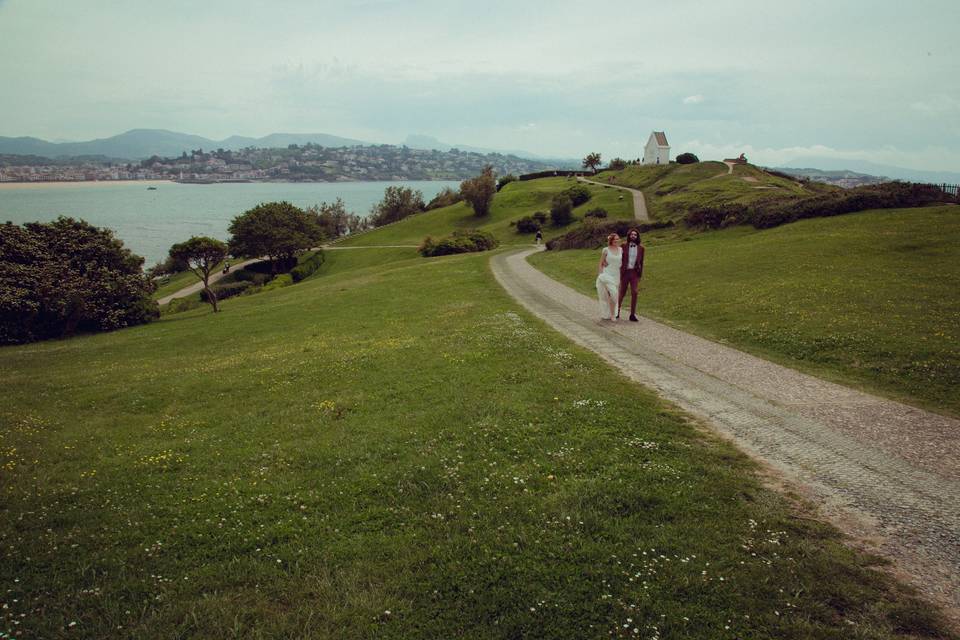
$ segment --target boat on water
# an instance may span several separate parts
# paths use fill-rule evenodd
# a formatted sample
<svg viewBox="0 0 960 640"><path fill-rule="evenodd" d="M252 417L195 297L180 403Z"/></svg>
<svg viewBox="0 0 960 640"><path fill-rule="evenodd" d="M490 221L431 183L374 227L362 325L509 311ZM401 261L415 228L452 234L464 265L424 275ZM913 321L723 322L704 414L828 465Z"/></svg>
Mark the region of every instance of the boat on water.
<svg viewBox="0 0 960 640"><path fill-rule="evenodd" d="M157 190L157 187L153 186L149 186L148 188L147 186L147 190Z"/></svg>

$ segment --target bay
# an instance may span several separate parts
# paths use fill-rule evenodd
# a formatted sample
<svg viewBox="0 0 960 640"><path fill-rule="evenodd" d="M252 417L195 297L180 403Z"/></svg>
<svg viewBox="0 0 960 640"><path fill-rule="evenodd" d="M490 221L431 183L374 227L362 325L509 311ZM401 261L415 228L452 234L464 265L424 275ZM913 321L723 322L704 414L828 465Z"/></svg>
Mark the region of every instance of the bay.
<svg viewBox="0 0 960 640"><path fill-rule="evenodd" d="M147 267L163 259L172 244L196 235L205 235L224 240L228 238L227 228L233 217L261 203L284 200L303 207L342 198L348 211L362 215L368 214L372 205L380 201L387 186L405 186L421 191L426 202L445 187L459 188L459 181L400 181L394 182L182 184L170 182L104 182L96 183L0 184L0 222L9 221L19 224L36 221L47 222L61 215L83 219L96 226L109 228L135 253L144 257Z"/></svg>

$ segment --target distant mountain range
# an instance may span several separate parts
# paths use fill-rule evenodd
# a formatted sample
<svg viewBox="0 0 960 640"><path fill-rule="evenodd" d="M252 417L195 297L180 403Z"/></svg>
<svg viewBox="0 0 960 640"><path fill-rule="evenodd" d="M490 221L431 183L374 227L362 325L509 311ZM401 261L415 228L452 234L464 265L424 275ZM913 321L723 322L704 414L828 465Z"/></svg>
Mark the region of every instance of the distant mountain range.
<svg viewBox="0 0 960 640"><path fill-rule="evenodd" d="M304 134L275 133L259 138L234 135L223 140L214 140L200 136L158 129L135 129L112 137L82 142L50 142L32 137L0 137L0 154L30 155L54 158L65 156L104 156L117 159L138 160L153 156L172 157L195 149L214 150L218 149L235 150L251 146L264 148L285 147L291 144L305 144L309 142L326 147L368 145L372 143L321 133Z"/></svg>
<svg viewBox="0 0 960 640"><path fill-rule="evenodd" d="M847 171L874 176L917 182L960 184L960 172L915 170L891 165L886 165L860 160L853 160L811 156L796 158L783 164L779 169L818 169L822 171Z"/></svg>

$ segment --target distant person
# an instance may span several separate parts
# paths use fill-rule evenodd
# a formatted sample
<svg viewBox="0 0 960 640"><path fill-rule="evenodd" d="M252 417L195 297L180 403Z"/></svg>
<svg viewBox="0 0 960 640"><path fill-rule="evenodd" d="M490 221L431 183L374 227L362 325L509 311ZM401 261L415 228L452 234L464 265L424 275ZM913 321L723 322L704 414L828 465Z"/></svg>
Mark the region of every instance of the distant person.
<svg viewBox="0 0 960 640"><path fill-rule="evenodd" d="M620 279L622 254L622 250L619 244L619 237L615 232L607 237L608 245L602 250L596 282L600 312L600 319L605 320L615 320L617 315L617 303Z"/></svg>
<svg viewBox="0 0 960 640"><path fill-rule="evenodd" d="M538 228L535 235L536 244L538 247L541 243L543 235L542 236L542 231Z"/></svg>
<svg viewBox="0 0 960 640"><path fill-rule="evenodd" d="M225 274L229 273L230 267L231 266L229 261L228 260L225 264L223 271L224 275Z"/></svg>
<svg viewBox="0 0 960 640"><path fill-rule="evenodd" d="M617 311L618 318L628 285L631 291L631 308L629 320L637 323L636 310L639 281L642 277L644 257L645 250L641 243L639 229L631 228L627 234L627 238L622 247L622 258L619 281L619 295Z"/></svg>

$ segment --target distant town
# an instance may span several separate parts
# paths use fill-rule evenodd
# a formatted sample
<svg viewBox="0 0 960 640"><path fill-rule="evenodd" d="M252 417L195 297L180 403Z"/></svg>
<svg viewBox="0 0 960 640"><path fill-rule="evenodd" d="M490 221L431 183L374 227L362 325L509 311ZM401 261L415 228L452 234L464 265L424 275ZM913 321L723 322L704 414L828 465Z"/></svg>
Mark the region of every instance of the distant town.
<svg viewBox="0 0 960 640"><path fill-rule="evenodd" d="M458 180L476 175L489 163L498 175L527 173L557 168L572 168L496 153L483 154L452 149L448 151L414 149L405 146L383 145L340 147L327 147L309 143L301 145L292 144L285 148L245 148L238 150L186 150L179 157L165 158L156 156L137 162L110 159L105 157L60 158L8 155L0 156L0 182L67 182L90 181L169 180L191 183L213 183L269 181L312 182L416 180Z"/></svg>

